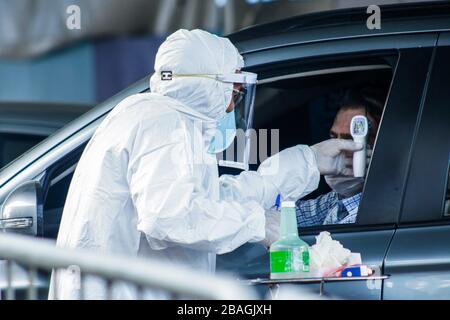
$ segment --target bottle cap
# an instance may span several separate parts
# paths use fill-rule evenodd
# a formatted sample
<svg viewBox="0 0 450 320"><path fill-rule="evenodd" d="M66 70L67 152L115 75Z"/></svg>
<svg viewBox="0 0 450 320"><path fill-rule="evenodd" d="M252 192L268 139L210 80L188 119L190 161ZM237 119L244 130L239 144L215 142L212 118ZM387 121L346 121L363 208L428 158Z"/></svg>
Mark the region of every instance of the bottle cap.
<svg viewBox="0 0 450 320"><path fill-rule="evenodd" d="M293 201L284 201L281 203L281 207L284 208L295 208L295 202Z"/></svg>

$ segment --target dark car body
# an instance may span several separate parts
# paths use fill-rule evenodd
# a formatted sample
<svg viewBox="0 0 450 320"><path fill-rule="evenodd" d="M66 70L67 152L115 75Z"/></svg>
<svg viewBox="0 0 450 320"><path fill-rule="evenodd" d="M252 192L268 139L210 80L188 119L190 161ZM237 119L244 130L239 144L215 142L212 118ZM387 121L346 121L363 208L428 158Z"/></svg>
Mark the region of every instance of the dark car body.
<svg viewBox="0 0 450 320"><path fill-rule="evenodd" d="M422 3L381 7L381 29L369 30L366 25L366 8L343 10L313 14L267 25L253 27L229 36L244 56L247 70L259 73L261 88L283 79L314 79L315 89L337 84L329 74L351 72L351 81L370 71L389 68L392 76L372 159L370 164L356 223L348 225L319 226L300 229L300 236L311 245L317 233L327 230L348 249L361 253L364 264L375 266L389 278L385 280L326 283L325 292L342 298L359 299L450 299L450 220L447 212L450 140L450 3ZM99 124L113 107L127 95L148 91L148 77L98 106L61 130L0 172L0 203L21 184L33 180L38 181L44 196L37 200L45 207L41 215L44 222L40 236L46 236L46 229L51 230L53 236L58 223L73 170L86 144ZM267 277L269 272L268 255L266 249L256 244L246 244L232 253L218 257L217 269L235 272L246 278ZM310 112L292 121L283 116L283 106L263 105L255 110L255 128L283 127L290 134L280 141L283 148L301 142L307 144L315 142L312 135L306 135L299 142L294 133L302 129L306 116L314 123L314 113ZM310 90L305 90L298 99L311 94ZM259 290L264 294L267 288L263 286ZM315 78L325 73L326 78ZM380 70L374 75L383 76Z"/></svg>

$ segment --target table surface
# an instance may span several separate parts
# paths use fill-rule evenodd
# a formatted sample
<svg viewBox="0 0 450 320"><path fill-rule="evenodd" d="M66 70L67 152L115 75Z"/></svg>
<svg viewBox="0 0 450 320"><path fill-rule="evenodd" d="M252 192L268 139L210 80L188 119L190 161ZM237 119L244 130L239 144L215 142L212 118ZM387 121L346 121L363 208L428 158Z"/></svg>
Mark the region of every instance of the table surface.
<svg viewBox="0 0 450 320"><path fill-rule="evenodd" d="M245 284L251 285L270 284L295 283L313 283L336 282L354 281L377 280L381 280L386 279L390 276L386 275L371 275L373 276L355 277L319 277L303 278L281 279L277 279L261 278L246 280L240 280Z"/></svg>

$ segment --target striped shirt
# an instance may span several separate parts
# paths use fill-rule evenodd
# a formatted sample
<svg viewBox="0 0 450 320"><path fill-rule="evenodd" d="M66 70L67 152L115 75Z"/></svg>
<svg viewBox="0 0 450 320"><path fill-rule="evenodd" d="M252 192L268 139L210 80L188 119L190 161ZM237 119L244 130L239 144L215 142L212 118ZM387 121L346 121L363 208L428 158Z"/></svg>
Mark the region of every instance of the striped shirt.
<svg viewBox="0 0 450 320"><path fill-rule="evenodd" d="M298 200L296 204L297 222L299 227L315 226L320 225L356 223L356 221L359 203L361 198L361 192L351 197L339 200L337 192L332 191L322 195L315 199L307 200Z"/></svg>

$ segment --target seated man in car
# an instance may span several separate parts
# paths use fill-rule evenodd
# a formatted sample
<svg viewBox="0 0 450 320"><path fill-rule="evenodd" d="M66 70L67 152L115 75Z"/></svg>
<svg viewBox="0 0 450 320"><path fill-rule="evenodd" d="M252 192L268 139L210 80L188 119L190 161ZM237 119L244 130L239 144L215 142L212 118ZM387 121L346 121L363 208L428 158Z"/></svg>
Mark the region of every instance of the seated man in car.
<svg viewBox="0 0 450 320"><path fill-rule="evenodd" d="M325 176L325 180L332 190L328 193L322 195L315 199L307 200L300 199L296 203L297 219L299 227L329 224L335 224L354 223L356 220L359 203L364 182L364 178L358 178L351 176ZM350 127L351 119L357 115L365 115L369 123L369 128L367 144L368 161L371 155L383 108L384 101L375 97L376 95L366 93L363 90L359 91L349 90L345 92L343 99L339 103L340 108L337 113L330 131L331 138L352 139L350 132ZM352 159L352 154L345 154L350 159Z"/></svg>

